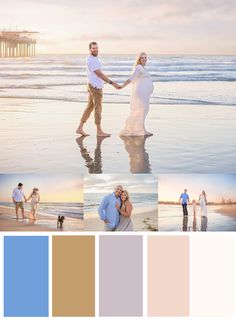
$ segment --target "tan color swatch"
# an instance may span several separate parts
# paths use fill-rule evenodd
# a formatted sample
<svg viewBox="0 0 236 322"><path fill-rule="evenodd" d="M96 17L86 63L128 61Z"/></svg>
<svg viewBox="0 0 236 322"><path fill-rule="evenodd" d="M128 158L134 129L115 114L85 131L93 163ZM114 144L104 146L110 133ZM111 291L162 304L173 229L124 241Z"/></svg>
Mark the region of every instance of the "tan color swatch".
<svg viewBox="0 0 236 322"><path fill-rule="evenodd" d="M189 316L189 238L186 236L156 236L148 238L148 316Z"/></svg>
<svg viewBox="0 0 236 322"><path fill-rule="evenodd" d="M53 306L52 311L53 316L95 316L95 236L53 236L52 249L52 295L52 302Z"/></svg>

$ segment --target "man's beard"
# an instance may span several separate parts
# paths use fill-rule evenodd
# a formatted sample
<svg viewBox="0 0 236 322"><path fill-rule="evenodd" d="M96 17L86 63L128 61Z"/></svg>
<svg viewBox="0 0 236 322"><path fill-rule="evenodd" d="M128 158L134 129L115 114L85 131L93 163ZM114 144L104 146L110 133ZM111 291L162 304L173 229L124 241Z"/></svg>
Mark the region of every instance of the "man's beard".
<svg viewBox="0 0 236 322"><path fill-rule="evenodd" d="M97 53L92 53L93 56L97 56L99 54Z"/></svg>

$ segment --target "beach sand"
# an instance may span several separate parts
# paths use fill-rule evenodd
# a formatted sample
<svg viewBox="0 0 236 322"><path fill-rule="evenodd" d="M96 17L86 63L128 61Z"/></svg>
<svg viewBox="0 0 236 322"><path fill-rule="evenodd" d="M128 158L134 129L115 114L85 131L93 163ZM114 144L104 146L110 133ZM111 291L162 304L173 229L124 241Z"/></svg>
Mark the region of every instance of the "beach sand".
<svg viewBox="0 0 236 322"><path fill-rule="evenodd" d="M41 214L36 215L38 220L34 221L27 219L23 220L21 218L21 214L19 211L19 220L15 220L15 212L14 208L0 206L0 231L79 231L83 230L83 220L79 219L66 217L64 222L63 229L57 228L57 218L55 215ZM25 216L29 219L30 212L25 210Z"/></svg>
<svg viewBox="0 0 236 322"><path fill-rule="evenodd" d="M104 130L111 133L111 138L96 139L93 115L84 129L92 135L83 139L77 139L75 132L86 103L71 102L35 99L25 99L3 98L0 103L0 143L1 149L0 168L2 173L52 173L56 173L69 171L74 174L83 172L88 173L168 173L172 172L191 173L208 173L225 172L232 173L236 171L235 162L236 154L232 138L236 136L236 108L231 106L183 105L150 105L150 111L147 118L147 129L155 135L145 140L141 137L121 139L118 135L125 123L126 118L129 112L129 104L103 103L103 124Z"/></svg>
<svg viewBox="0 0 236 322"><path fill-rule="evenodd" d="M146 207L144 208L140 208L132 212L131 218L133 225L134 231L157 231L158 227L158 212L157 208L151 207ZM104 224L100 219L98 214L90 212L85 212L84 216L85 220L84 221L85 231L104 231Z"/></svg>
<svg viewBox="0 0 236 322"><path fill-rule="evenodd" d="M223 205L222 207L216 210L216 212L217 212L230 217L236 219L236 205Z"/></svg>

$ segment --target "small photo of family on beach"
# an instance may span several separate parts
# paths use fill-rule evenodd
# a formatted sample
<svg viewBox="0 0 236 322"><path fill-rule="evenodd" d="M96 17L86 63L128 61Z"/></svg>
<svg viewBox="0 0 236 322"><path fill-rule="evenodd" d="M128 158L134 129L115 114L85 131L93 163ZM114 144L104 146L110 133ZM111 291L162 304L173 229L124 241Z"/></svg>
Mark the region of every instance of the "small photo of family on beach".
<svg viewBox="0 0 236 322"><path fill-rule="evenodd" d="M0 175L0 230L5 231L75 231L83 230L83 182L82 177L75 178L75 176L67 175L46 175L23 174L19 175ZM37 182L37 187L33 186Z"/></svg>
<svg viewBox="0 0 236 322"><path fill-rule="evenodd" d="M84 196L84 220L85 230L90 231L105 231L109 232L134 231L158 231L158 210L157 205L158 201L157 184L157 179L151 175L127 175L121 176L117 174L110 174L104 175L91 175L85 177Z"/></svg>
<svg viewBox="0 0 236 322"><path fill-rule="evenodd" d="M159 230L162 231L236 231L236 174L164 174L158 176L159 188L159 201L158 205L159 223Z"/></svg>

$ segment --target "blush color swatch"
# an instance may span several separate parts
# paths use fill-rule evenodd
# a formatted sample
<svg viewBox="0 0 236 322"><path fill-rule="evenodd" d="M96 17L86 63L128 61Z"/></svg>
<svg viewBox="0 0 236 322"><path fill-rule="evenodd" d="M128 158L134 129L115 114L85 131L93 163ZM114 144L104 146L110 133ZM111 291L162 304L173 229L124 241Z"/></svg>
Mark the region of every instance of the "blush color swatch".
<svg viewBox="0 0 236 322"><path fill-rule="evenodd" d="M9 317L43 317L48 316L48 237L44 236L5 236L4 239L4 316Z"/></svg>
<svg viewBox="0 0 236 322"><path fill-rule="evenodd" d="M191 314L194 316L231 316L234 312L234 278L235 272L234 263L235 259L234 238L231 236L204 236L191 236L191 243L191 294L192 303L191 308Z"/></svg>
<svg viewBox="0 0 236 322"><path fill-rule="evenodd" d="M148 238L148 316L189 316L189 238L186 236L153 236Z"/></svg>
<svg viewBox="0 0 236 322"><path fill-rule="evenodd" d="M52 278L53 284L52 288L53 306L52 312L53 316L95 316L95 236L53 236L52 249Z"/></svg>
<svg viewBox="0 0 236 322"><path fill-rule="evenodd" d="M142 316L143 312L143 247L142 236L130 236L124 235L122 236L100 236L99 241L99 247L100 251L99 258L99 306L100 316Z"/></svg>

